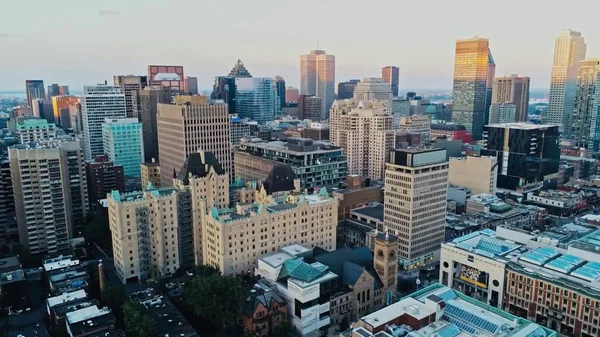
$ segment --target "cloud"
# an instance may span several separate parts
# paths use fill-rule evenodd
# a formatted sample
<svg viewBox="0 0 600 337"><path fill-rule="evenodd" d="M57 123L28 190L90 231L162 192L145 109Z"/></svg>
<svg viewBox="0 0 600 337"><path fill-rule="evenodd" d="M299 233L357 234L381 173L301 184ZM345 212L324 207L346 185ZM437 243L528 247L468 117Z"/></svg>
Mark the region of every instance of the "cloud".
<svg viewBox="0 0 600 337"><path fill-rule="evenodd" d="M16 34L4 33L0 33L0 39L7 38L15 37L19 35Z"/></svg>
<svg viewBox="0 0 600 337"><path fill-rule="evenodd" d="M112 16L120 14L120 12L116 10L99 10L98 12L98 16Z"/></svg>

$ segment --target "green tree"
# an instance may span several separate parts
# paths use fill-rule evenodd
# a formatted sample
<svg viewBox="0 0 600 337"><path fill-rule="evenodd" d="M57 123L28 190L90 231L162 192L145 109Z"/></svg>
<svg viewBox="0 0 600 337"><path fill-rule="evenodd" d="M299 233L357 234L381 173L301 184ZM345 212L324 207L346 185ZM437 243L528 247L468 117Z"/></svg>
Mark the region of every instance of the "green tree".
<svg viewBox="0 0 600 337"><path fill-rule="evenodd" d="M127 299L125 288L122 286L107 286L103 294L102 299L105 304L110 308L114 310L114 309L119 308L124 304Z"/></svg>
<svg viewBox="0 0 600 337"><path fill-rule="evenodd" d="M94 242L100 247L104 250L110 250L111 246L111 238L109 220L107 216L101 213L96 214L92 214L88 215L84 229L83 233L86 241L90 242Z"/></svg>
<svg viewBox="0 0 600 337"><path fill-rule="evenodd" d="M153 335L153 331L155 324L154 320L143 312L140 305L131 301L127 301L123 307L124 319L125 331L127 336L146 337L150 337Z"/></svg>
<svg viewBox="0 0 600 337"><path fill-rule="evenodd" d="M192 309L195 315L213 323L219 327L224 328L236 325L237 317L239 312L247 290L240 279L232 276L213 274L205 277L196 276L188 283L185 289L184 295L186 302Z"/></svg>
<svg viewBox="0 0 600 337"><path fill-rule="evenodd" d="M347 315L345 315L342 319L339 325L340 331L345 331L349 329L350 327L349 319Z"/></svg>
<svg viewBox="0 0 600 337"><path fill-rule="evenodd" d="M291 330L288 323L284 320L280 325L276 326L273 330L271 337L292 337Z"/></svg>

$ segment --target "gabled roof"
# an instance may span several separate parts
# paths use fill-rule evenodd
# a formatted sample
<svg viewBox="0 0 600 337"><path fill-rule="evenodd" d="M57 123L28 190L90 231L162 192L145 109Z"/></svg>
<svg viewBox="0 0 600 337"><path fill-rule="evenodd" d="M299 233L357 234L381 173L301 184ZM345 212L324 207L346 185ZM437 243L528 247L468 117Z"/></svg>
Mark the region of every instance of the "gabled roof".
<svg viewBox="0 0 600 337"><path fill-rule="evenodd" d="M250 292L248 296L245 300L242 310L244 314L250 317L253 315L259 305L263 305L267 309L271 307L274 302L285 306L285 302L281 296L274 291L262 284L257 283L254 287Z"/></svg>
<svg viewBox="0 0 600 337"><path fill-rule="evenodd" d="M201 178L207 176L211 168L214 170L216 174L221 175L225 174L225 172L216 158L212 152L205 152L201 153L191 153L188 157L183 167L180 171L176 178L179 180L183 181L184 185L189 185L189 178L190 174L195 177L199 177Z"/></svg>
<svg viewBox="0 0 600 337"><path fill-rule="evenodd" d="M320 250L313 250L314 258L316 261L328 266L330 271L338 275L343 276L343 283L350 285L354 285L364 270L366 270L372 275L375 280L374 288L377 289L381 288L383 284L373 267L373 256L371 252L367 247L363 247L352 249L346 247L330 252L323 252Z"/></svg>
<svg viewBox="0 0 600 337"><path fill-rule="evenodd" d="M289 165L278 164L274 165L263 184L264 187L268 195L271 195L276 192L293 191L295 188L294 180L296 179L296 175L292 169Z"/></svg>

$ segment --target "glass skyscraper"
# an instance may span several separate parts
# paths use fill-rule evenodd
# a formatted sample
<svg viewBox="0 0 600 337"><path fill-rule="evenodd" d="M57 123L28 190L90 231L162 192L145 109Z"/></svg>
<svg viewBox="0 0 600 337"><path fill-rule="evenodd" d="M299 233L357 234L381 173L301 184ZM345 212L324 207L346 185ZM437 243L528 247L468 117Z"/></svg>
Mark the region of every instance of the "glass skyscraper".
<svg viewBox="0 0 600 337"><path fill-rule="evenodd" d="M145 161L144 152L142 125L136 118L123 118L121 119L106 119L102 127L104 152L114 164L123 166L124 174L127 177L135 177L137 178L141 176L141 168L140 164Z"/></svg>
<svg viewBox="0 0 600 337"><path fill-rule="evenodd" d="M276 82L271 78L252 77L252 78L235 78L236 90L236 112L240 118L247 118L262 124L273 120L278 115L281 108L277 93Z"/></svg>

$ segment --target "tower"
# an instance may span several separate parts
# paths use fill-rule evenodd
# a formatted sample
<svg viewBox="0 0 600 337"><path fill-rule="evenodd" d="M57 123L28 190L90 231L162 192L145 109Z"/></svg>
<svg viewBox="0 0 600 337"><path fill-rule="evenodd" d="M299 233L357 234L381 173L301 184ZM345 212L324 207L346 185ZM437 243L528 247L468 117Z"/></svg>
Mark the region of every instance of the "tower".
<svg viewBox="0 0 600 337"><path fill-rule="evenodd" d="M380 279L383 284L383 290L385 297L386 305L391 303L391 297L393 293L395 293L397 285L398 261L396 253L398 249L398 238L394 235L390 235L386 226L385 233L378 234L375 238L374 255L374 268Z"/></svg>

